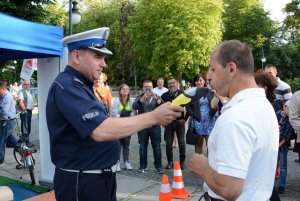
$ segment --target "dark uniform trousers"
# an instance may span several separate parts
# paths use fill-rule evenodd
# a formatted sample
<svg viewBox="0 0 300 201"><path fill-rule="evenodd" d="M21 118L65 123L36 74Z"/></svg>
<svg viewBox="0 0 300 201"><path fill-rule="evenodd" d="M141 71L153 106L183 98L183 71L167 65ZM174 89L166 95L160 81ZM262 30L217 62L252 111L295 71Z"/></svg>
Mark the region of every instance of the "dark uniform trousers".
<svg viewBox="0 0 300 201"><path fill-rule="evenodd" d="M70 172L56 168L54 178L54 188L55 196L57 201L117 201L116 194L117 185L116 180L116 174L111 172L103 173L99 174L76 172Z"/></svg>

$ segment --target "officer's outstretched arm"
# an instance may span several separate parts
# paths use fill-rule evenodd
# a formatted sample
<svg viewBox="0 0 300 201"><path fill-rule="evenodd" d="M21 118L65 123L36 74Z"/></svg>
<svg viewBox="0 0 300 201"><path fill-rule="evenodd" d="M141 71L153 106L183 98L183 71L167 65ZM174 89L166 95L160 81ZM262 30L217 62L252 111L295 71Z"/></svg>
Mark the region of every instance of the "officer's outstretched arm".
<svg viewBox="0 0 300 201"><path fill-rule="evenodd" d="M165 103L158 107L154 111L138 115L132 117L122 118L108 118L99 125L91 134L91 138L97 141L104 141L115 140L126 137L132 135L141 130L154 125L167 125L167 124L181 116L181 112L183 112L183 108L179 106L171 106L170 103Z"/></svg>

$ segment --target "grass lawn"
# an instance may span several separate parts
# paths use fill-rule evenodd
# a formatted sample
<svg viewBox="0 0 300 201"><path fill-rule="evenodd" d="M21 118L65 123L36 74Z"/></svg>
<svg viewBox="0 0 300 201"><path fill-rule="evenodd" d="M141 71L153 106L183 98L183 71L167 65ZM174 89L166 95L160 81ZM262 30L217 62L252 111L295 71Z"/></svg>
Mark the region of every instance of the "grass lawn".
<svg viewBox="0 0 300 201"><path fill-rule="evenodd" d="M35 185L33 185L23 182L12 179L6 177L0 176L0 186L5 186L11 184L17 184L25 188L33 191L39 193L44 193L49 191L50 189L46 187Z"/></svg>

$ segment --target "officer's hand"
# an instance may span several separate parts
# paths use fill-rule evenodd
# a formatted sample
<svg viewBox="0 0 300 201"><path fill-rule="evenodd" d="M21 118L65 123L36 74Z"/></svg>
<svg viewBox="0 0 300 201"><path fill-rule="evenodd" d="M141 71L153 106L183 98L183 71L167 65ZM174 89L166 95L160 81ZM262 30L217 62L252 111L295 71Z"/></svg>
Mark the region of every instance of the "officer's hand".
<svg viewBox="0 0 300 201"><path fill-rule="evenodd" d="M171 104L172 103L169 102L165 103L156 108L153 112L157 121L157 125L160 125L165 126L171 122L175 120L179 117L181 116L181 112L185 111L184 110L182 107L178 106L171 106Z"/></svg>
<svg viewBox="0 0 300 201"><path fill-rule="evenodd" d="M192 157L190 161L189 167L190 171L197 175L201 177L206 171L209 166L207 157L202 154L200 154L202 155L195 153Z"/></svg>

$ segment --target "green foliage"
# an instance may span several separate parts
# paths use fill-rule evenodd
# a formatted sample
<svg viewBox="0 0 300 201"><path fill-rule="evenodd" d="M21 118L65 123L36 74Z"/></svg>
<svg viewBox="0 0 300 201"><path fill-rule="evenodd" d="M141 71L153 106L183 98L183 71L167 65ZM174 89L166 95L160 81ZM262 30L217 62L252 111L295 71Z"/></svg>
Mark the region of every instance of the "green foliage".
<svg viewBox="0 0 300 201"><path fill-rule="evenodd" d="M108 67L105 71L108 75L109 83L114 85L119 84L122 79L122 70L119 65L120 61L120 56L119 52L120 44L120 18L121 14L120 13L122 0L109 0L111 1L104 0L86 0L86 12L82 13L82 18L81 22L77 25L72 27L74 28L74 33L84 31L101 27L110 27L110 34L109 39L107 42L107 47L112 51L114 55L106 57ZM132 78L127 80L133 80ZM129 83L133 85L133 82Z"/></svg>
<svg viewBox="0 0 300 201"><path fill-rule="evenodd" d="M299 90L300 90L300 77L293 77L295 78L288 79L287 82L291 87L292 91L295 92Z"/></svg>
<svg viewBox="0 0 300 201"><path fill-rule="evenodd" d="M295 42L297 39L299 43L300 41L300 1L298 0L293 0L285 6L284 11L286 12L287 16L284 21L284 27L286 31L286 32L290 33L290 37L289 40L293 42Z"/></svg>
<svg viewBox="0 0 300 201"><path fill-rule="evenodd" d="M131 37L133 42L133 48L138 60L145 69L148 78L157 78L161 76L173 75L180 79L187 74L194 74L199 72L199 68L204 69L208 64L209 55L212 49L221 39L221 14L223 6L222 1L214 0L204 0L200 1L196 0L185 1L183 5L182 0L140 0L137 6L135 15L130 18L130 22L127 31Z"/></svg>
<svg viewBox="0 0 300 201"><path fill-rule="evenodd" d="M170 75L174 75L179 79L192 80L194 74L206 71L210 53L214 46L222 40L237 39L248 43L252 46L257 68L261 68L261 52L262 46L267 60L265 64L272 63L277 66L279 75L283 80L292 80L300 74L300 33L299 0L292 0L285 8L287 16L282 27L271 20L268 13L264 11L260 0L191 0L187 1L175 0L80 0L78 6L82 16L81 22L77 25L73 25L73 34L104 26L109 27L111 31L107 46L115 54L106 58L108 67L105 71L108 75L110 84L118 85L124 82L132 86L136 78L139 85L145 79L155 80L161 76L166 78ZM61 9L56 0L14 0L6 1L2 0L0 4L0 11L26 20L64 27L67 34L69 28L68 23L69 0L64 0ZM0 79L10 82L19 80L19 73L21 69L22 61L18 61L17 76L10 69L0 73ZM10 64L9 62L0 62L0 70ZM222 34L221 26L224 30Z"/></svg>
<svg viewBox="0 0 300 201"><path fill-rule="evenodd" d="M48 13L47 17L43 19L42 23L50 25L62 27L66 26L68 20L68 16L66 12L63 8L60 8L58 2L53 2L55 3L48 4L43 6L43 9Z"/></svg>
<svg viewBox="0 0 300 201"><path fill-rule="evenodd" d="M9 83L9 84L20 80L20 77L19 77L22 65L23 60L17 60L17 63L14 63L14 61L10 60L6 61L0 61L0 80ZM13 69L9 66L12 66L16 68L14 69Z"/></svg>
<svg viewBox="0 0 300 201"><path fill-rule="evenodd" d="M17 0L12 0L6 1L2 0L1 2L0 0L0 12L1 12L20 18L35 22L41 22L44 20L43 19L47 18L48 12L43 9L43 4L47 4L55 2L55 0L21 0L23 1Z"/></svg>
<svg viewBox="0 0 300 201"><path fill-rule="evenodd" d="M300 75L300 55L299 57L300 46L299 44L295 44L291 43L290 44L286 44L281 46L274 47L267 52L267 63L273 64L277 67L279 76L284 79L292 78L298 75Z"/></svg>
<svg viewBox="0 0 300 201"><path fill-rule="evenodd" d="M253 50L253 53L256 65L259 69L261 66L261 56L262 58L261 48L263 47L265 51L268 50L272 43L277 30L277 25L269 18L269 14L264 11L261 1L257 0L225 0L225 11L223 16L224 28L223 40L227 40L236 39L245 42L251 46Z"/></svg>

